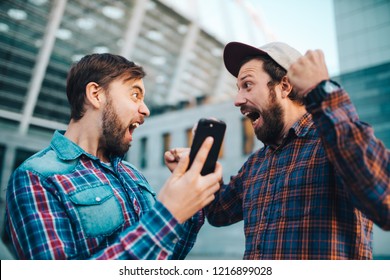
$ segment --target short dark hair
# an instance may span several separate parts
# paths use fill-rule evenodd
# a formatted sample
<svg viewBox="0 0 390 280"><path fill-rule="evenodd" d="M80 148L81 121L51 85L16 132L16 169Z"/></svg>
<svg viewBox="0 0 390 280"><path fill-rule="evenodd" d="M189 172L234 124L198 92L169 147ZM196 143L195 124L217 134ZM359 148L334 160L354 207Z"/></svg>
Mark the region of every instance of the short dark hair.
<svg viewBox="0 0 390 280"><path fill-rule="evenodd" d="M85 112L84 106L86 85L91 82L95 82L105 90L107 90L111 82L118 78L124 78L125 80L136 79L140 79L145 78L146 74L141 66L139 66L132 62L121 56L107 53L101 54L92 54L84 56L81 60L73 65L68 73L66 89L67 96L71 109L71 119L80 120L83 116Z"/></svg>
<svg viewBox="0 0 390 280"><path fill-rule="evenodd" d="M252 56L245 58L241 64L241 66L253 59L257 59L263 61L263 70L271 77L271 81L268 84L268 88L273 89L275 85L276 85L282 82L283 77L287 75L287 70L286 70L273 60L270 56L266 55L255 55L257 56ZM304 101L302 96L301 98L293 86L291 93L288 95L289 99L301 105L304 105Z"/></svg>

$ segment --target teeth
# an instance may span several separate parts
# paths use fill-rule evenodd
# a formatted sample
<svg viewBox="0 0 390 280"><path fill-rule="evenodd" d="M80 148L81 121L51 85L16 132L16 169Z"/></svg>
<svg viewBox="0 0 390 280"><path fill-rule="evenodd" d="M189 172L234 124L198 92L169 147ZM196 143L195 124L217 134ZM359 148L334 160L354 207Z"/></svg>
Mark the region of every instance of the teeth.
<svg viewBox="0 0 390 280"><path fill-rule="evenodd" d="M140 124L138 123L133 123L132 125L133 127L138 128Z"/></svg>

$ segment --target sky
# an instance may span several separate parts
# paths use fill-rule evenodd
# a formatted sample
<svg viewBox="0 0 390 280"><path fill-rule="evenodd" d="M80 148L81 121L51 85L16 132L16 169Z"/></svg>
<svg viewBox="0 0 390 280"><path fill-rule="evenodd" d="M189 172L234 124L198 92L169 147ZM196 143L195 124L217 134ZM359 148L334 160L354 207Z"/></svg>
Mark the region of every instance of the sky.
<svg viewBox="0 0 390 280"><path fill-rule="evenodd" d="M182 12L225 43L232 41L238 41L258 46L262 45L272 40L282 41L289 44L298 50L303 54L309 49L322 49L324 52L330 75L335 75L339 74L339 68L334 16L333 5L333 0L217 0L163 0ZM273 35L265 38L256 31L250 30L246 27L248 23L258 26L259 21L261 24L261 29L267 33Z"/></svg>
<svg viewBox="0 0 390 280"><path fill-rule="evenodd" d="M251 3L262 17L263 22L275 37L276 40L283 41L298 49L303 54L309 49L323 49L329 72L331 76L339 74L339 67L333 5L333 0L245 0Z"/></svg>

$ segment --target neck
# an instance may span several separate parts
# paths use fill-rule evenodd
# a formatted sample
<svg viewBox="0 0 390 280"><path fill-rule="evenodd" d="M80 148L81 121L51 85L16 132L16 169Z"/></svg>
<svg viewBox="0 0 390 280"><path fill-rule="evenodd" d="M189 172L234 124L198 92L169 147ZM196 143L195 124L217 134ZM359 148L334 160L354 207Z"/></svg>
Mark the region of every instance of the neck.
<svg viewBox="0 0 390 280"><path fill-rule="evenodd" d="M284 118L284 122L283 137L286 136L291 127L300 119L301 119L306 112L307 112L305 106L301 105L299 105L291 101L290 100L291 104L289 106L285 106L284 111L285 109ZM280 139L281 143L282 139Z"/></svg>
<svg viewBox="0 0 390 280"><path fill-rule="evenodd" d="M105 149L100 146L101 128L96 126L96 120L92 122L88 121L88 117L84 116L83 118L77 121L71 120L65 133L65 136L75 143L85 151L90 154L96 157L105 162L109 161L105 154Z"/></svg>

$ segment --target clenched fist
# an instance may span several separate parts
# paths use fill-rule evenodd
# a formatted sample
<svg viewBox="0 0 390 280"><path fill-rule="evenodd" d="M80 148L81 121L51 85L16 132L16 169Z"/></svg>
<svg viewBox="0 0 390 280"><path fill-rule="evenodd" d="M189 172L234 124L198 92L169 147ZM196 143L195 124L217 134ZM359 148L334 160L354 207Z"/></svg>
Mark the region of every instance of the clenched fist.
<svg viewBox="0 0 390 280"><path fill-rule="evenodd" d="M294 63L289 67L287 75L288 79L298 92L301 95L305 96L323 80L328 80L329 78L328 70L325 62L324 53L320 50L308 50L305 55L300 58Z"/></svg>

